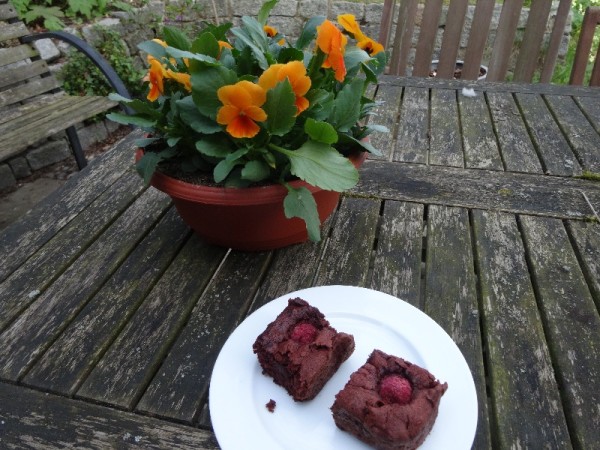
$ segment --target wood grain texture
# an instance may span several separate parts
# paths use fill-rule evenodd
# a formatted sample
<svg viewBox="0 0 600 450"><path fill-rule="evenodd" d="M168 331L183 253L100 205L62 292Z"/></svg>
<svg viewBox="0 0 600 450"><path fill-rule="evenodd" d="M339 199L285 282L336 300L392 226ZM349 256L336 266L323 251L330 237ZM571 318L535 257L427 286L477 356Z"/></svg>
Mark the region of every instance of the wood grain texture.
<svg viewBox="0 0 600 450"><path fill-rule="evenodd" d="M571 234L574 245L588 284L595 300L597 308L600 312L600 224L592 222L572 221L568 221L566 225Z"/></svg>
<svg viewBox="0 0 600 450"><path fill-rule="evenodd" d="M361 170L361 178L358 184L352 191L358 195L389 199L446 205L499 210L565 218L588 219L592 213L591 207L580 192L584 191L592 204L600 205L600 184L594 181L537 175L478 170L466 170L434 166L388 163L377 161L366 161Z"/></svg>
<svg viewBox="0 0 600 450"><path fill-rule="evenodd" d="M591 122L597 132L600 133L600 101L593 99L589 97L575 97L576 101L582 110L587 119Z"/></svg>
<svg viewBox="0 0 600 450"><path fill-rule="evenodd" d="M561 131L559 126L552 115L542 97L532 94L523 94L517 93L516 98L533 141L536 146L546 173L554 175L576 176L582 173L581 167L567 140Z"/></svg>
<svg viewBox="0 0 600 450"><path fill-rule="evenodd" d="M436 90L431 92L431 108L430 145L429 164L434 165L457 167L464 168L464 156L460 126L458 106L456 98L457 94L456 90Z"/></svg>
<svg viewBox="0 0 600 450"><path fill-rule="evenodd" d="M114 148L101 157L91 161L87 169L80 176L71 178L60 188L50 194L31 211L4 230L0 239L0 281L4 279L42 246L106 190L128 170L132 168L134 141L142 136L141 131L135 131L116 144Z"/></svg>
<svg viewBox="0 0 600 450"><path fill-rule="evenodd" d="M419 163L425 164L428 160L429 140L428 134L429 126L429 94L426 89L412 88L405 88L398 123L398 127L393 159L395 161Z"/></svg>
<svg viewBox="0 0 600 450"><path fill-rule="evenodd" d="M459 108L461 120L465 158L465 166L468 168L504 170L497 142L496 141L490 116L484 95L479 95L475 97L466 97L461 95L459 98Z"/></svg>
<svg viewBox="0 0 600 450"><path fill-rule="evenodd" d="M561 220L523 216L521 220L525 242L531 262L536 288L540 298L541 309L545 318L548 339L551 343L551 351L560 383L568 421L575 446L582 449L600 448L600 415L598 409L600 402L600 317L570 241Z"/></svg>
<svg viewBox="0 0 600 450"><path fill-rule="evenodd" d="M41 393L0 382L0 447L8 449L34 449L38 450L63 449L111 449L140 448L158 450L188 450L192 448L200 450L220 450L212 432L107 408L54 395Z"/></svg>
<svg viewBox="0 0 600 450"><path fill-rule="evenodd" d="M150 233L142 241L68 326L22 381L31 386L72 396L79 386L134 313L150 290L170 263L182 244L190 234L187 226L183 224L173 207Z"/></svg>
<svg viewBox="0 0 600 450"><path fill-rule="evenodd" d="M25 374L32 362L42 354L97 290L119 266L158 218L162 216L169 203L169 199L159 191L151 190L146 192L97 239L53 284L36 298L34 303L9 326L0 336L0 376L5 379L16 381ZM71 241L64 244L70 245Z"/></svg>
<svg viewBox="0 0 600 450"><path fill-rule="evenodd" d="M332 234L327 244L328 248L326 258L322 263L314 285L347 284L357 286L365 286L379 218L380 201L343 197L336 217Z"/></svg>
<svg viewBox="0 0 600 450"><path fill-rule="evenodd" d="M225 253L225 249L210 246L199 239L193 236L182 249L133 316L77 392L78 397L102 402L128 409L133 408L158 368L202 294Z"/></svg>
<svg viewBox="0 0 600 450"><path fill-rule="evenodd" d="M479 407L478 424L474 446L478 449L491 448L491 442L488 413L483 346L481 337L479 304L477 293L477 277L475 270L468 213L466 209L429 206L427 218L427 237L424 311L445 330L461 350L471 370L476 387Z"/></svg>
<svg viewBox="0 0 600 450"><path fill-rule="evenodd" d="M495 130L498 137L502 158L507 171L516 172L542 173L542 167L517 106L513 98L510 94L498 93L490 93L487 96Z"/></svg>
<svg viewBox="0 0 600 450"><path fill-rule="evenodd" d="M498 449L535 448L541 441L550 448L568 449L572 447L542 323L528 269L524 250L516 220L514 215L483 211L473 211L473 219L476 250L476 262L480 279L480 284L484 330L486 338L493 418L493 434Z"/></svg>
<svg viewBox="0 0 600 450"><path fill-rule="evenodd" d="M200 411L202 404L207 402L209 382L215 361L221 348L233 330L245 316L270 257L269 253L253 253L231 252L222 264L207 290L196 305L188 322L157 372L137 406L137 410L153 415L191 423ZM248 342L249 349L253 342Z"/></svg>
<svg viewBox="0 0 600 450"><path fill-rule="evenodd" d="M397 131L397 122L402 94L402 88L398 86L382 86L377 87L376 101L381 103L373 109L374 116L370 120L370 122L388 127L389 132L385 133L373 133L370 137L371 144L382 153L382 156L368 155L372 159L378 159L391 160L393 151L393 144Z"/></svg>
<svg viewBox="0 0 600 450"><path fill-rule="evenodd" d="M387 201L384 205L373 265L370 288L398 297L415 306L420 307L421 268L423 243L423 221L424 205L391 201Z"/></svg>
<svg viewBox="0 0 600 450"><path fill-rule="evenodd" d="M591 172L600 173L600 135L588 120L572 98L555 96L546 96L546 100L557 118L558 123L564 131L583 169Z"/></svg>
<svg viewBox="0 0 600 450"><path fill-rule="evenodd" d="M55 236L43 246L1 284L0 295L0 308L4 312L0 318L0 332L12 320L29 305L83 252L103 232L106 225L120 215L141 191L143 186L138 176L132 173L126 173L111 186L95 201L90 204L88 208L76 217ZM64 245L67 241L71 245Z"/></svg>

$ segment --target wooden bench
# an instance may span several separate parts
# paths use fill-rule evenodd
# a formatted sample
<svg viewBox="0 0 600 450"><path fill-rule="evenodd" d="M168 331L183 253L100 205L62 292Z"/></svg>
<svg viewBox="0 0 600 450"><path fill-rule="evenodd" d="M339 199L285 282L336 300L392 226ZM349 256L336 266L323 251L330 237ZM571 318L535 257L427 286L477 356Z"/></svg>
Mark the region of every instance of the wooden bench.
<svg viewBox="0 0 600 450"><path fill-rule="evenodd" d="M490 49L487 45L496 0L479 0L476 4L468 37L463 35L467 9L469 5L469 0L449 0L441 46L436 47L438 30L444 2L440 0L427 0L423 8L411 76L424 77L429 76L435 49L439 51L436 77L448 79L454 77L456 59L464 59L461 78L475 80L479 76L480 66L486 52L491 53L487 62L487 81L505 81L509 68L513 68L513 82L532 82L539 61L543 60L540 78L541 83L550 82L566 25L572 0L560 0L548 44L543 43L552 3L548 1L532 2L522 39L518 37L517 30L523 1L504 2L499 16L497 29ZM418 0L385 0L383 10L379 39L386 47L393 47L389 70L393 75L405 75L410 61L418 10ZM463 39L468 39L463 58L459 58L459 48ZM510 65L513 48L519 48L514 66Z"/></svg>
<svg viewBox="0 0 600 450"><path fill-rule="evenodd" d="M0 162L7 160L23 152L26 148L62 131L66 131L67 136L79 168L83 168L87 163L80 144L75 125L98 114L115 107L116 103L100 96L70 96L61 90L61 84L50 72L48 66L31 43L37 39L46 38L61 39L86 54L106 76L113 89L123 96L130 97L126 88L118 76L102 56L82 40L68 33L62 32L49 32L32 34L18 17L15 8L6 0L0 0Z"/></svg>
<svg viewBox="0 0 600 450"><path fill-rule="evenodd" d="M579 39L577 46L570 79L570 84L582 85L583 83L588 62L590 59L594 34L600 23L600 7L588 7L585 12ZM600 86L600 48L598 48L596 54L590 80L589 81L590 86Z"/></svg>

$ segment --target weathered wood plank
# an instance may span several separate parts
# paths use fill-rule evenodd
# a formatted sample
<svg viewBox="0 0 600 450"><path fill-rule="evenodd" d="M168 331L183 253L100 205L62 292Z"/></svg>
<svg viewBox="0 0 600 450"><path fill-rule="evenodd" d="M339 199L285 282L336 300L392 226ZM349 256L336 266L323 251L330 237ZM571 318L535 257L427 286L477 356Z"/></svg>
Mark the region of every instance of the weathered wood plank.
<svg viewBox="0 0 600 450"><path fill-rule="evenodd" d="M542 173L542 167L517 106L513 98L510 94L500 93L489 93L487 96L494 125L500 146L502 157L507 171L517 172Z"/></svg>
<svg viewBox="0 0 600 450"><path fill-rule="evenodd" d="M551 343L551 353L555 363L572 439L576 448L587 449L600 448L600 416L598 409L600 402L600 317L561 220L523 216L521 220L524 236L534 275L533 279L540 299L541 309L545 319L548 338Z"/></svg>
<svg viewBox="0 0 600 450"><path fill-rule="evenodd" d="M95 201L31 257L0 285L0 309L3 313L0 317L0 331L22 311L64 271L93 241L103 231L105 227L126 209L143 188L138 176L128 171Z"/></svg>
<svg viewBox="0 0 600 450"><path fill-rule="evenodd" d="M549 448L572 449L551 360L528 269L517 223L514 215L476 210L472 212L476 250L476 261L480 282L484 330L488 353L488 365L492 404L494 412L493 423L496 444L498 449L535 448L542 443Z"/></svg>
<svg viewBox="0 0 600 450"><path fill-rule="evenodd" d="M77 392L78 397L119 406L130 410L135 405L158 368L161 362L179 333L226 252L226 249L210 246L194 235L186 244L119 335Z"/></svg>
<svg viewBox="0 0 600 450"><path fill-rule="evenodd" d="M397 86L379 86L377 90L376 100L381 103L373 109L374 116L369 120L374 123L385 126L389 129L389 133L375 133L370 136L371 144L383 154L380 157L372 155L368 157L372 159L381 159L390 160L392 157L394 140L397 130L397 121L402 93L402 88Z"/></svg>
<svg viewBox="0 0 600 450"><path fill-rule="evenodd" d="M595 299L598 310L600 310L600 227L599 223L578 221L567 221L567 228L572 236L584 272L591 291Z"/></svg>
<svg viewBox="0 0 600 450"><path fill-rule="evenodd" d="M556 95L561 95L598 98L600 93L597 89L591 89L587 86L562 85L539 83L520 83L492 82L488 80L481 82L474 83L469 80L440 79L435 77L415 77L393 76L385 75L380 77L379 85L386 85L408 87L415 87L431 89L451 89L460 90L464 87L473 88L478 95L484 92L503 92Z"/></svg>
<svg viewBox="0 0 600 450"><path fill-rule="evenodd" d="M114 149L102 156L92 161L85 170L76 177L69 179L63 186L47 196L35 209L25 214L22 218L0 232L0 280L4 279L34 253L55 234L68 223L115 182L133 163L133 149L134 141L142 136L141 131L135 131L116 144Z"/></svg>
<svg viewBox="0 0 600 450"><path fill-rule="evenodd" d="M212 432L103 407L54 395L37 392L0 382L0 447L8 449L24 449L29 448L39 450L88 448L86 449L131 448L185 450L193 449L204 450L218 450L219 446Z"/></svg>
<svg viewBox="0 0 600 450"><path fill-rule="evenodd" d="M578 159L584 170L600 173L600 135L589 122L573 99L573 98L562 96L552 96L548 95L545 98L556 117Z"/></svg>
<svg viewBox="0 0 600 450"><path fill-rule="evenodd" d="M189 229L181 220L173 207L167 214L137 247L45 353L23 380L28 385L72 396L85 377L108 348L169 264L190 233Z"/></svg>
<svg viewBox="0 0 600 450"><path fill-rule="evenodd" d="M480 326L480 317L476 285L477 279L474 268L468 211L464 209L430 206L427 217L427 236L424 311L448 333L461 350L472 372L476 387L479 406L478 425L474 444L474 448L481 449L491 448L491 443L487 402L483 347Z"/></svg>
<svg viewBox="0 0 600 450"><path fill-rule="evenodd" d="M118 267L154 223L164 212L171 201L162 193L155 190L147 191L124 213L47 289L40 294L32 305L12 323L0 336L0 376L5 379L16 381L24 375L31 365L50 345L77 314L95 292ZM72 245L70 241L63 245Z"/></svg>
<svg viewBox="0 0 600 450"><path fill-rule="evenodd" d="M155 415L192 423L202 406L207 400L210 377L216 359L221 348L230 334L245 315L256 291L261 277L267 266L270 257L269 253L230 252L208 288L194 309L189 321L163 363L137 406L137 410Z"/></svg>
<svg viewBox="0 0 600 450"><path fill-rule="evenodd" d="M411 162L424 164L428 162L429 139L428 131L429 129L429 92L425 89L406 88L404 91L398 124L397 137L392 160L396 161Z"/></svg>
<svg viewBox="0 0 600 450"><path fill-rule="evenodd" d="M532 94L516 94L516 98L532 138L537 148L543 164L546 173L554 175L576 176L582 173L581 167L562 132L547 107L546 104L541 96Z"/></svg>
<svg viewBox="0 0 600 450"><path fill-rule="evenodd" d="M475 97L466 97L461 95L459 98L459 106L462 128L462 132L465 157L465 167L470 168L500 170L504 170L497 143L495 137L489 112L484 95L479 95Z"/></svg>
<svg viewBox="0 0 600 450"><path fill-rule="evenodd" d="M453 90L431 90L431 105L430 148L429 163L433 165L449 166L454 167L464 167L464 155L460 130L458 106L456 97L457 93Z"/></svg>
<svg viewBox="0 0 600 450"><path fill-rule="evenodd" d="M575 100L585 115L592 124L598 133L600 133L600 100L587 97L575 97Z"/></svg>
<svg viewBox="0 0 600 450"><path fill-rule="evenodd" d="M549 177L544 175L524 174L478 170L465 170L435 166L411 165L377 161L367 161L361 169L361 179L352 192L360 195L380 197L380 198L474 208L493 209L512 212L523 212L536 215L547 215L555 217L586 219L593 213L580 191L585 192L592 204L600 204L600 185L594 181L569 178Z"/></svg>
<svg viewBox="0 0 600 450"><path fill-rule="evenodd" d="M23 80L39 76L49 71L48 65L45 60L39 59L41 60L33 61L28 64L21 65L7 69L0 70L0 89L15 83L15 79L23 79Z"/></svg>
<svg viewBox="0 0 600 450"><path fill-rule="evenodd" d="M37 52L30 45L24 44L14 47L4 48L0 49L0 66L3 66L15 63L23 60L29 58L36 56Z"/></svg>
<svg viewBox="0 0 600 450"><path fill-rule="evenodd" d="M278 250L273 255L271 263L258 291L250 310L252 312L269 301L287 293L312 286L327 240L323 238L319 243L308 242ZM322 236L328 236L330 227L335 218L331 217L322 226Z"/></svg>
<svg viewBox="0 0 600 450"><path fill-rule="evenodd" d="M335 284L361 286L365 286L371 256L379 217L380 201L343 197L336 217L332 235L327 242L327 252L318 273L315 285L330 285Z"/></svg>
<svg viewBox="0 0 600 450"><path fill-rule="evenodd" d="M47 92L60 87L62 85L53 77L45 77L30 80L26 83L20 84L14 88L5 90L0 93L0 107L16 104L19 102Z"/></svg>
<svg viewBox="0 0 600 450"><path fill-rule="evenodd" d="M386 201L384 205L380 229L378 234L374 260L370 288L390 294L419 307L420 301L421 268L423 241L423 221L424 205L391 201Z"/></svg>

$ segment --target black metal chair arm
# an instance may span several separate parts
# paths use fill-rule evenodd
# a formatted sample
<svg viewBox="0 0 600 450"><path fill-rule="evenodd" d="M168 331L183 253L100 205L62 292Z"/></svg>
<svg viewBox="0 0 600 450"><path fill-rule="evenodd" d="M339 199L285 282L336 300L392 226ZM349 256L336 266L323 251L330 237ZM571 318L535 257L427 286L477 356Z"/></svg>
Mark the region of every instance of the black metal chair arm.
<svg viewBox="0 0 600 450"><path fill-rule="evenodd" d="M69 33L62 31L48 31L24 36L21 40L26 43L30 43L36 40L47 38L58 39L66 42L87 56L100 70L104 74L112 88L119 94L124 97L130 99L132 98L124 83L112 67L101 54L86 42L78 37Z"/></svg>

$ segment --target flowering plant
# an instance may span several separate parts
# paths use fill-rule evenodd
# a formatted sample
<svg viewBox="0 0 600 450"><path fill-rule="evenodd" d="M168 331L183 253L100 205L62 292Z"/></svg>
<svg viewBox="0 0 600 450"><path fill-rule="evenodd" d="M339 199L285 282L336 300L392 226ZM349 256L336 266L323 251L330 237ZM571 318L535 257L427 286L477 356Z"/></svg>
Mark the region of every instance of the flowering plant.
<svg viewBox="0 0 600 450"><path fill-rule="evenodd" d="M257 18L243 17L240 26L233 28L231 24L206 26L192 43L180 30L164 27L164 39L144 42L138 46L148 54L149 70L145 79L149 85L148 101L127 99L112 93L111 98L126 104L134 113L130 115L114 113L109 116L114 121L138 126L147 131L149 137L137 143L146 150L136 167L148 184L155 169L174 163L184 172L210 172L214 182L229 187L243 187L262 182L282 183L289 190L284 202L286 217L301 217L306 223L309 237L316 241L320 239L319 219L315 202L308 189L291 187L288 182L296 177L322 189L341 192L351 188L358 182L358 172L346 156L355 150L379 153L364 138L374 131L385 131L384 127L365 123L376 102L366 97L367 88L384 71L387 58L382 46L365 35L352 15L339 16L337 25L321 16L307 21L297 41L293 44L267 24L269 13L279 0L269 0L264 3ZM350 48L349 37L357 43Z"/></svg>

